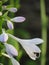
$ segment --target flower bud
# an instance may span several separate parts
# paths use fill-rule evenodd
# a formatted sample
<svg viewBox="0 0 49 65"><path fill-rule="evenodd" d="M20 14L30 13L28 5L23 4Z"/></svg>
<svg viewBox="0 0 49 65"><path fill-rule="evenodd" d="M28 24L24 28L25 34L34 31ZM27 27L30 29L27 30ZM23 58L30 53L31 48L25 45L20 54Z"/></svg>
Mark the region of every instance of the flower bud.
<svg viewBox="0 0 49 65"><path fill-rule="evenodd" d="M0 41L2 42L6 42L8 39L8 33L7 35L4 31L0 36Z"/></svg>
<svg viewBox="0 0 49 65"><path fill-rule="evenodd" d="M8 55L13 56L18 56L18 52L15 48L15 47L10 44L4 43L6 48L6 53L7 51Z"/></svg>
<svg viewBox="0 0 49 65"><path fill-rule="evenodd" d="M17 8L13 8L15 7L7 9L9 10L9 11L14 13L17 12Z"/></svg>
<svg viewBox="0 0 49 65"><path fill-rule="evenodd" d="M11 21L7 20L7 25L9 29L14 29L13 24Z"/></svg>
<svg viewBox="0 0 49 65"><path fill-rule="evenodd" d="M12 18L11 21L15 22L19 22L17 23L25 21L25 17L20 16L18 17Z"/></svg>

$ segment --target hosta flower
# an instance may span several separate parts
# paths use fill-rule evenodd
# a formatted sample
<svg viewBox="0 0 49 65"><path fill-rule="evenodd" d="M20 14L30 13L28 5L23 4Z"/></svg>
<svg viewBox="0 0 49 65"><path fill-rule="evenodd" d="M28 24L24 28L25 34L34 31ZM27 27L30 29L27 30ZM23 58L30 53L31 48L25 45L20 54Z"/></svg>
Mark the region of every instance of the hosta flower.
<svg viewBox="0 0 49 65"><path fill-rule="evenodd" d="M10 20L7 19L7 25L9 29L13 29L14 27L12 22L16 22L17 23L25 21L25 17L19 16L18 17L15 17ZM11 21L13 21L11 22Z"/></svg>
<svg viewBox="0 0 49 65"><path fill-rule="evenodd" d="M14 13L17 12L17 8L13 7L9 8L5 5L3 5L2 8L2 10L7 10Z"/></svg>
<svg viewBox="0 0 49 65"><path fill-rule="evenodd" d="M0 35L0 42L6 42L8 39L8 34L4 32Z"/></svg>
<svg viewBox="0 0 49 65"><path fill-rule="evenodd" d="M9 55L14 56L18 56L18 51L14 48L15 47L10 44L4 43L5 47L6 47L6 51Z"/></svg>
<svg viewBox="0 0 49 65"><path fill-rule="evenodd" d="M41 50L40 49L37 45L43 43L43 40L39 38L29 39L27 40L18 38L10 34L8 34L10 37L18 41L22 46L31 59L36 60L36 58L38 58L40 54Z"/></svg>
<svg viewBox="0 0 49 65"><path fill-rule="evenodd" d="M11 21L7 20L7 25L9 29L14 29L13 23Z"/></svg>
<svg viewBox="0 0 49 65"><path fill-rule="evenodd" d="M1 54L11 59L12 65L20 65L18 61L13 58L13 56L18 56L18 52L15 48L15 47L10 44L6 43L8 39L8 34L6 33L5 32L3 28L2 31L3 32L0 36L0 41L4 44L6 52L7 52L7 54L3 53Z"/></svg>
<svg viewBox="0 0 49 65"><path fill-rule="evenodd" d="M6 47L6 52L7 52L9 56L7 56L11 59L12 65L20 65L18 61L13 58L13 56L18 56L18 54L17 50L14 48L15 47L10 44L4 43L5 49Z"/></svg>
<svg viewBox="0 0 49 65"><path fill-rule="evenodd" d="M7 10L14 13L17 12L17 8L12 7Z"/></svg>
<svg viewBox="0 0 49 65"><path fill-rule="evenodd" d="M19 23L25 21L25 17L19 16L18 17L12 18L11 21Z"/></svg>
<svg viewBox="0 0 49 65"><path fill-rule="evenodd" d="M21 16L15 17L11 19L7 16L8 13L6 13L6 16L8 18L4 18L5 20L6 22L7 20L7 25L9 29L13 29L14 27L12 22L20 23L25 21L25 17ZM13 7L9 8L8 7L4 5L5 6L2 6L3 11L4 10L7 10L11 12L15 12L13 13L17 12L17 8ZM5 16L5 15L4 14L4 16ZM9 21L9 19L10 19L10 20Z"/></svg>
<svg viewBox="0 0 49 65"><path fill-rule="evenodd" d="M8 36L14 39L20 43L28 55L31 59L36 60L36 58L38 58L40 56L40 53L41 51L40 48L37 45L43 43L43 40L39 38L29 39L26 40L26 39L21 39L14 36L8 33L6 33L3 31L3 34L0 35L0 41L3 42L4 45L6 49L6 51L8 55L5 55L8 56L10 58L13 65L16 65L17 64L17 65L20 65L19 62L13 58L13 56L17 56L18 54L17 50L14 48L14 46L11 45L11 44L7 44L6 42L7 42L8 39ZM7 38L6 38L7 37ZM9 55L9 56L8 55Z"/></svg>

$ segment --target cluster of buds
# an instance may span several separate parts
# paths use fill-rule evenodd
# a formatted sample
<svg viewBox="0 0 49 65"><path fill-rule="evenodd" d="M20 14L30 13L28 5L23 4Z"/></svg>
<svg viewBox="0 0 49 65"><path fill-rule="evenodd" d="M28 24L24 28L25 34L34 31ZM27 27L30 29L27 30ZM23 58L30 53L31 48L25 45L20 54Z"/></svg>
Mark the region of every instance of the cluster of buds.
<svg viewBox="0 0 49 65"><path fill-rule="evenodd" d="M41 52L40 48L37 45L43 43L43 40L39 38L34 38L34 39L20 39L20 38L18 38L12 35L13 35L5 32L5 30L4 29L2 29L2 33L0 34L0 42L2 42L4 45L6 49L6 53L2 53L2 55L6 56L6 57L10 58L13 65L20 65L19 62L17 60L15 60L13 56L18 56L18 51L15 49L15 47L12 45L7 43L9 37L13 38L14 40L18 41L21 45L23 47L27 54L28 54L28 56L33 60L36 60L36 58L38 58L40 56L40 52ZM7 15L7 13L9 10L10 12L14 12L14 13L17 12L17 8L12 7L12 8L7 8L7 6L4 5L2 8L3 10L7 10L7 12L4 15L2 15L2 12L0 12L0 16L3 16L4 19L4 21L7 21L7 25L9 29L14 29L13 22L18 22L19 23L19 22L22 22L25 21L25 17L19 16L18 17L15 17L11 19L11 18L8 17ZM39 54L38 57L37 54ZM6 18L5 15L6 15ZM6 53L7 53L7 54Z"/></svg>
<svg viewBox="0 0 49 65"><path fill-rule="evenodd" d="M35 60L40 57L41 50L40 49L37 45L43 43L43 40L39 38L29 39L21 39L16 37L11 34L7 33L3 30L3 32L0 36L0 43L1 41L4 45L6 49L6 51L8 55L4 55L11 59L13 65L17 65L15 64L20 65L17 60L14 59L13 56L18 56L18 51L13 47L15 46L11 46L13 45L7 43L8 37L10 37L19 42L22 46L28 55L32 60ZM37 55L38 53L38 57Z"/></svg>

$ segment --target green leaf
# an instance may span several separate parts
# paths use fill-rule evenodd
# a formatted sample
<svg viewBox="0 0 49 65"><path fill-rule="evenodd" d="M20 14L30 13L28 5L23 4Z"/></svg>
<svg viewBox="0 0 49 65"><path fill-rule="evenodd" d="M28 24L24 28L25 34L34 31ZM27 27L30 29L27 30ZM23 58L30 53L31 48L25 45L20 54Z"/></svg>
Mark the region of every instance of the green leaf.
<svg viewBox="0 0 49 65"><path fill-rule="evenodd" d="M28 59L24 64L25 65L39 65L39 62Z"/></svg>
<svg viewBox="0 0 49 65"><path fill-rule="evenodd" d="M0 0L1 1L3 2L1 3L4 3L8 1L8 0Z"/></svg>
<svg viewBox="0 0 49 65"><path fill-rule="evenodd" d="M29 32L23 29L15 29L14 33L15 33L16 36L23 38L28 38L26 39L30 38L30 36Z"/></svg>
<svg viewBox="0 0 49 65"><path fill-rule="evenodd" d="M13 30L9 29L5 31L8 33L13 34Z"/></svg>

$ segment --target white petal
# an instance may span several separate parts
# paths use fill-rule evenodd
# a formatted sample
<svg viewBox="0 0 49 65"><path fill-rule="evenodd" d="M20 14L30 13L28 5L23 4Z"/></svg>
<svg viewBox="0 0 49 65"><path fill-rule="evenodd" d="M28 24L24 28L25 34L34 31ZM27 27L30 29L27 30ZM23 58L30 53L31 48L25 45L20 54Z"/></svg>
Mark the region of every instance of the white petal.
<svg viewBox="0 0 49 65"><path fill-rule="evenodd" d="M36 46L36 45L29 42L28 41L30 40L23 40L16 37L10 34L8 34L8 35L19 42L22 46L31 59L36 60L37 57L38 59L39 55L38 58L36 55L38 52L40 55L41 50L37 47L39 46Z"/></svg>
<svg viewBox="0 0 49 65"><path fill-rule="evenodd" d="M21 22L25 21L25 17L20 16L18 17L12 18L11 21L16 22Z"/></svg>
<svg viewBox="0 0 49 65"><path fill-rule="evenodd" d="M0 16L2 16L2 12L0 12Z"/></svg>
<svg viewBox="0 0 49 65"><path fill-rule="evenodd" d="M10 55L14 56L18 56L18 53L17 50L14 48L15 47L10 44L4 43L6 48L6 52Z"/></svg>
<svg viewBox="0 0 49 65"><path fill-rule="evenodd" d="M21 39L14 36L10 34L8 34L9 36L16 40L20 43L25 43L28 44L26 43L34 44L38 44L36 45L43 43L44 41L43 40L39 38L29 39Z"/></svg>
<svg viewBox="0 0 49 65"><path fill-rule="evenodd" d="M8 39L8 34L6 34L5 32L1 34L0 37L0 41L2 42L6 42Z"/></svg>
<svg viewBox="0 0 49 65"><path fill-rule="evenodd" d="M13 24L11 21L7 20L7 25L9 29L14 29Z"/></svg>
<svg viewBox="0 0 49 65"><path fill-rule="evenodd" d="M44 42L42 39L38 38L36 38L28 40L32 43L36 44L40 44Z"/></svg>
<svg viewBox="0 0 49 65"><path fill-rule="evenodd" d="M29 39L22 39L16 38L19 39L19 43L20 42L28 44L26 43L34 44L38 44L36 45L43 43L43 40L39 38Z"/></svg>
<svg viewBox="0 0 49 65"><path fill-rule="evenodd" d="M40 56L37 57L36 54L41 52L41 51L37 46L33 44L34 45L28 44L26 44L22 43L24 44L21 43L22 46L31 59L36 60L36 58L38 58ZM34 53L35 53L35 54L34 55Z"/></svg>
<svg viewBox="0 0 49 65"><path fill-rule="evenodd" d="M10 34L8 34L9 36L16 40L23 46L31 46L29 47L33 49L33 52L41 52L41 50L32 42L35 40L41 40L40 44L42 41L42 40L38 38L26 40L18 38ZM37 41L37 45L39 42L40 41Z"/></svg>
<svg viewBox="0 0 49 65"><path fill-rule="evenodd" d="M12 65L20 65L19 62L12 57L11 58Z"/></svg>
<svg viewBox="0 0 49 65"><path fill-rule="evenodd" d="M41 51L39 47L34 44L29 44L29 43L27 44L27 43L20 43L24 49L26 49L26 50L29 49L30 50L30 52L36 52L36 53L40 53ZM26 48L28 48L26 49Z"/></svg>
<svg viewBox="0 0 49 65"><path fill-rule="evenodd" d="M12 7L12 8L7 9L11 12L15 12L13 13L17 12L17 8Z"/></svg>

